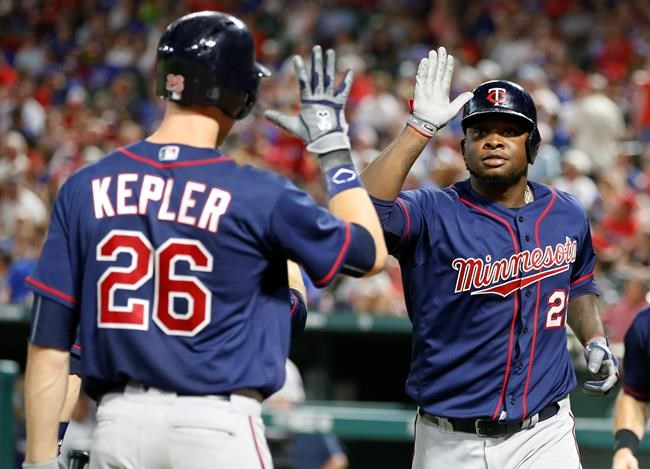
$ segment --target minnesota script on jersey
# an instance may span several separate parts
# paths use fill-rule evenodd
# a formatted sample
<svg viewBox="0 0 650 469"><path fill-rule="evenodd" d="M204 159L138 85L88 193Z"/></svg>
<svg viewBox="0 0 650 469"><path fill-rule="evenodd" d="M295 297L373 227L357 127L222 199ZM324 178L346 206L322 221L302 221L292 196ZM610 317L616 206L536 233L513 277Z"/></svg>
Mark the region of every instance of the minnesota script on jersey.
<svg viewBox="0 0 650 469"><path fill-rule="evenodd" d="M38 266L28 282L38 293L81 312L82 375L89 394L98 393L129 378L160 388L195 395L216 394L242 388L258 389L266 396L277 390L284 381L284 366L290 339L290 296L287 280L287 257L298 261L318 287L326 285L340 269L350 240L350 226L316 205L312 198L281 176L247 166L240 166L216 150L179 145L159 145L143 141L114 152L94 164L82 168L62 186L55 204L50 228Z"/></svg>
<svg viewBox="0 0 650 469"><path fill-rule="evenodd" d="M509 209L476 193L466 180L442 190L426 189L402 192L396 203L373 200L380 212L390 251L400 262L408 311L413 323L413 357L407 387L407 393L431 414L459 418L490 417L518 421L536 413L546 405L564 398L575 386L576 378L566 344L566 315L569 299L596 291L593 273L595 261L588 222L584 211L573 197L541 184L530 182L535 195L533 202L521 208Z"/></svg>

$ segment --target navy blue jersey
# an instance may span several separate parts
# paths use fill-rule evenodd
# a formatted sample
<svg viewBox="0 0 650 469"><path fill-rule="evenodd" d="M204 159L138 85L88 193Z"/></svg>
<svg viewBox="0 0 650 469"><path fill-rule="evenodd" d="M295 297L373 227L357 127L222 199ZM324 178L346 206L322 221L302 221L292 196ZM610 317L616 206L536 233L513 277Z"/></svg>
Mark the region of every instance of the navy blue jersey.
<svg viewBox="0 0 650 469"><path fill-rule="evenodd" d="M443 190L427 189L402 192L395 203L375 200L390 251L400 262L407 307L413 326L412 362L406 388L408 394L426 411L435 415L457 418L490 417L510 421L520 420L537 412L546 405L564 397L575 387L576 379L567 347L565 324L568 299L596 292L593 271L595 260L587 218L579 203L569 195L533 182L535 201L519 209L509 209L476 193L465 180Z"/></svg>
<svg viewBox="0 0 650 469"><path fill-rule="evenodd" d="M283 177L248 166L240 166L216 150L179 145L162 145L140 142L114 152L94 164L84 167L67 180L57 196L47 237L38 265L28 282L40 294L73 308L81 314L79 343L83 344L82 375L90 395L108 384L131 380L185 394L218 394L241 388L256 388L267 396L282 386L290 336L290 313L286 258L299 262L316 285L325 286L338 272L350 242L350 226L315 204L311 197Z"/></svg>
<svg viewBox="0 0 650 469"><path fill-rule="evenodd" d="M625 335L625 349L623 373L624 391L635 398L642 401L650 402L650 306L640 312L635 318L632 324Z"/></svg>

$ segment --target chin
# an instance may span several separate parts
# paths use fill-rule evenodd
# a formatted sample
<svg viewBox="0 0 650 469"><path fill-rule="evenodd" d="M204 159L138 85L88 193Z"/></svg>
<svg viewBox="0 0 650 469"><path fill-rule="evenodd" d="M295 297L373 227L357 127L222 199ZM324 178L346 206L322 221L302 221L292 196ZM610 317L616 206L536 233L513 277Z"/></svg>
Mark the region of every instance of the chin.
<svg viewBox="0 0 650 469"><path fill-rule="evenodd" d="M478 172L468 168L469 171L472 176L481 182L487 185L504 186L509 186L519 181L523 177L527 177L527 167L519 171L500 171L501 167L495 170L482 171Z"/></svg>

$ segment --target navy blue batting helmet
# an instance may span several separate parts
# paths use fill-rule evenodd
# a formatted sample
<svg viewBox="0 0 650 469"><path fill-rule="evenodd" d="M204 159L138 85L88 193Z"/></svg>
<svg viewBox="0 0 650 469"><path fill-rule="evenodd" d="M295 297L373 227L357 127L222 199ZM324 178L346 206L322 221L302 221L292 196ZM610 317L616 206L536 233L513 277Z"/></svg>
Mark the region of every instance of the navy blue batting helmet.
<svg viewBox="0 0 650 469"><path fill-rule="evenodd" d="M234 16L217 12L206 11L186 15L169 25L159 42L157 54L156 73L156 92L159 97L185 105L216 106L231 118L240 119L246 117L256 102L257 91L260 78L271 75L266 68L255 61L254 41L251 32L243 22Z"/></svg>
<svg viewBox="0 0 650 469"><path fill-rule="evenodd" d="M518 117L528 126L529 134L527 145L527 156L530 163L534 162L541 141L541 137L537 127L537 114L535 104L530 94L520 86L512 82L504 80L492 80L481 84L473 91L474 97L464 105L461 123L464 132L476 120L481 116L498 113L512 115Z"/></svg>

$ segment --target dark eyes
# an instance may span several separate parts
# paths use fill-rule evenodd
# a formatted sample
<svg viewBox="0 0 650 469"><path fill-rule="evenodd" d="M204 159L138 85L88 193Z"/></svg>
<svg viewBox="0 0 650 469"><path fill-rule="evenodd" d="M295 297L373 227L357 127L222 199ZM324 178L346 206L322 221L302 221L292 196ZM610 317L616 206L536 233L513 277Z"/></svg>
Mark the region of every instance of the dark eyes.
<svg viewBox="0 0 650 469"><path fill-rule="evenodd" d="M497 133L503 136L508 137L515 137L522 134L524 132L520 128L512 127L508 127L501 129L497 130ZM473 137L480 138L484 137L492 131L486 128L476 127L471 129L471 133Z"/></svg>

